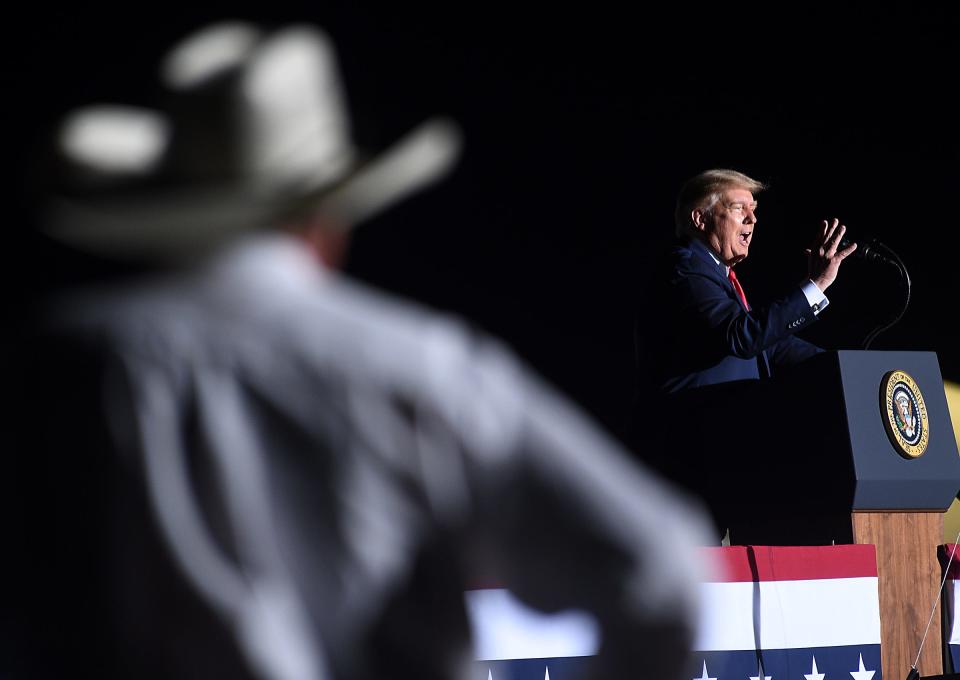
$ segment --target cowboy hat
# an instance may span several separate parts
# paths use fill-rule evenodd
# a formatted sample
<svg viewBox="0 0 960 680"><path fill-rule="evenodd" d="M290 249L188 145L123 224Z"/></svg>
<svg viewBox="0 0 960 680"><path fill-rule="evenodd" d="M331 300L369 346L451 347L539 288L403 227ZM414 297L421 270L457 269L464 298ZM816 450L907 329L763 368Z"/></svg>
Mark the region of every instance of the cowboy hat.
<svg viewBox="0 0 960 680"><path fill-rule="evenodd" d="M313 26L290 26L269 34L242 22L223 22L204 28L173 47L162 61L161 75L167 102L161 111L110 105L87 106L66 116L55 141L60 186L47 199L44 226L49 234L76 247L102 255L155 260L178 260L207 251L245 231L274 226L300 212L321 209L345 227L358 223L441 176L451 167L460 150L459 130L444 118L427 121L384 152L362 162L351 140L349 120L332 45L326 34Z"/></svg>

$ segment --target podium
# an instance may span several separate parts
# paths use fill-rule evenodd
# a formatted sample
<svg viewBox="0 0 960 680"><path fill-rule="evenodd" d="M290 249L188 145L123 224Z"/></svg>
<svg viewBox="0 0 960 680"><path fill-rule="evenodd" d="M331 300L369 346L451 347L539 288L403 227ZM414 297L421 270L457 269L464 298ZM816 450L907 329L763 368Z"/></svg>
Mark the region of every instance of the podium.
<svg viewBox="0 0 960 680"><path fill-rule="evenodd" d="M757 544L779 527L774 544L847 542L875 544L878 570L884 678L904 678L913 664L940 585L941 572L937 559L937 547L942 541L943 516L960 488L960 463L936 354L931 352L843 351L819 354L781 381L771 381L754 392L757 413L767 420L758 430L765 446L749 446L743 460L733 466L736 515L741 524L731 524L732 541ZM918 665L921 676L943 673L940 615L934 616ZM750 487L776 488L783 495L749 516Z"/></svg>
<svg viewBox="0 0 960 680"><path fill-rule="evenodd" d="M939 588L941 575L936 548L942 541L943 516L960 489L960 461L935 352L841 351L820 353L773 380L723 383L681 392L651 406L643 400L636 445L664 474L704 499L720 532L729 527L731 545L819 545L859 543L876 545L884 678L903 678L914 663ZM940 616L934 616L918 665L921 676L943 673Z"/></svg>

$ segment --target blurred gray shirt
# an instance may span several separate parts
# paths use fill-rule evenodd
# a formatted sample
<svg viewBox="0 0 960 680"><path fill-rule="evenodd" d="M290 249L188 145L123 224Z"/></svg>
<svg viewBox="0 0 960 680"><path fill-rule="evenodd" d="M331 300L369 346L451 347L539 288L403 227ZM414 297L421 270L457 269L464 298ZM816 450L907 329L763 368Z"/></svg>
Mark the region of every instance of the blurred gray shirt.
<svg viewBox="0 0 960 680"><path fill-rule="evenodd" d="M130 287L80 294L62 305L58 322L105 350L104 408L118 465L131 473L122 493L145 499L142 520L129 521L114 532L118 545L154 536L158 551L126 551L122 578L108 595L122 635L177 639L179 599L154 597L156 613L141 610L159 579L172 579L225 629L243 667L253 676L275 678L468 677L472 672L463 591L476 583L498 583L543 611L580 607L596 617L603 638L595 669L599 677L685 678L696 619L696 585L701 575L693 546L707 543L699 511L637 465L577 409L531 375L504 347L449 318L397 301L319 267L294 238L274 234L247 238L194 269ZM209 627L194 626L183 647L210 656ZM192 676L185 661L179 676Z"/></svg>

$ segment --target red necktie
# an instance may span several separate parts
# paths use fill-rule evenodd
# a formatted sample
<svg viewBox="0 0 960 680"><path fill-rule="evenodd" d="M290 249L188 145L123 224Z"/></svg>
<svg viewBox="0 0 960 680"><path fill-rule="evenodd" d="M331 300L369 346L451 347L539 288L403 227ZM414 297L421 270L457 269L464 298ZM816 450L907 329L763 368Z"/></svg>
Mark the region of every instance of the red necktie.
<svg viewBox="0 0 960 680"><path fill-rule="evenodd" d="M744 291L737 278L732 267L729 270L728 277L732 284L744 307L748 311L750 310Z"/></svg>

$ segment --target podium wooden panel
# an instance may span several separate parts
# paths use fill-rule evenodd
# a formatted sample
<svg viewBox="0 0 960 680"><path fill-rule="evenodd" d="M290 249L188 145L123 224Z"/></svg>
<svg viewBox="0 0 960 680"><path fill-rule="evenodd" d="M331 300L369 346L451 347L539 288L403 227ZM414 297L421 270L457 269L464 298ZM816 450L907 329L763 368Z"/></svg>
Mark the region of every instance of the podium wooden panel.
<svg viewBox="0 0 960 680"><path fill-rule="evenodd" d="M937 557L937 546L942 542L943 514L938 512L853 512L852 517L854 542L865 544L875 544L876 548L881 629L882 674L885 679L904 678L913 664L940 586L941 572ZM917 667L923 677L943 673L942 655L941 619L939 610L934 616Z"/></svg>

